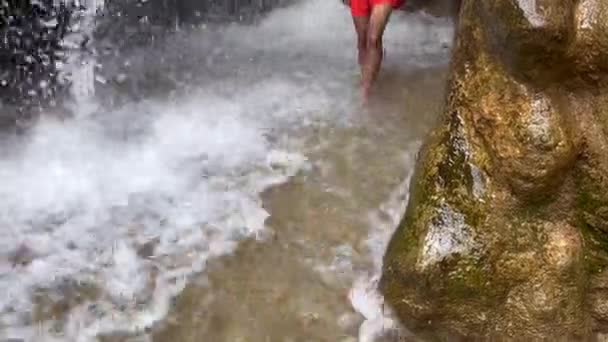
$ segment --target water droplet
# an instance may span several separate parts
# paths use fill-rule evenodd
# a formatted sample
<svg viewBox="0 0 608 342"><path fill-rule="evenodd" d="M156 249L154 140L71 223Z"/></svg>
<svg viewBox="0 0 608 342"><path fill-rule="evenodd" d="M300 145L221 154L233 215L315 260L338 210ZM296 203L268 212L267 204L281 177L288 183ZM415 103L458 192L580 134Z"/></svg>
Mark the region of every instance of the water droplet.
<svg viewBox="0 0 608 342"><path fill-rule="evenodd" d="M120 74L116 77L116 81L119 83L123 83L125 82L127 78L126 74Z"/></svg>
<svg viewBox="0 0 608 342"><path fill-rule="evenodd" d="M57 26L58 24L58 22L56 18L53 19L48 21L40 20L40 23L45 27L49 28L53 28Z"/></svg>

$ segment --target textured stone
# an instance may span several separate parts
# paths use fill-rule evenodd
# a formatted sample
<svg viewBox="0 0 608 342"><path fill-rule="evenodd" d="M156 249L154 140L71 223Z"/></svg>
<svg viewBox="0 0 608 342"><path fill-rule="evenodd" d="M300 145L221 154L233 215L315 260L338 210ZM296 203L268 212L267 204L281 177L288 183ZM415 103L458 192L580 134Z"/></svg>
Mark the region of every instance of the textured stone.
<svg viewBox="0 0 608 342"><path fill-rule="evenodd" d="M387 249L380 288L402 322L425 336L457 336L486 339L517 339L588 340L608 331L608 94L608 2L597 0L507 0L485 1L464 0L461 9L444 117L425 143L413 178L408 208Z"/></svg>

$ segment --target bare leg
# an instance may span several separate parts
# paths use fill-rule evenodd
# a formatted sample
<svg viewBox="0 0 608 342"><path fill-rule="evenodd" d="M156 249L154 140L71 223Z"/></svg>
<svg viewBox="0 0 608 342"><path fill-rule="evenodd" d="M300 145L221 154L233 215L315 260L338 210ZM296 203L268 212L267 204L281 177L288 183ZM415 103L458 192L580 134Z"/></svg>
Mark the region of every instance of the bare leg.
<svg viewBox="0 0 608 342"><path fill-rule="evenodd" d="M388 3L374 6L370 17L367 38L367 42L366 46L367 50L363 70L362 90L365 97L367 97L380 69L381 64L383 57L383 51L382 38L392 10L392 5Z"/></svg>
<svg viewBox="0 0 608 342"><path fill-rule="evenodd" d="M361 68L361 70L363 73L364 64L367 52L367 41L369 22L370 18L367 16L354 16L353 19L354 24L357 35L358 58L358 62Z"/></svg>

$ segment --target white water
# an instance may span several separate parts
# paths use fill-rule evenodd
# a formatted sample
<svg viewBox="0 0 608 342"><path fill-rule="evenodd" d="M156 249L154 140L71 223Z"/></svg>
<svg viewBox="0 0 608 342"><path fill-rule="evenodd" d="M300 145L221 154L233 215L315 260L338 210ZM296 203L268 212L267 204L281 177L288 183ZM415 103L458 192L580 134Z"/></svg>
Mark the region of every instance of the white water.
<svg viewBox="0 0 608 342"><path fill-rule="evenodd" d="M408 172L402 182L381 205L378 209L369 213L368 217L370 229L367 244L371 254L373 265L371 272L360 275L355 281L349 294L349 298L354 309L362 315L365 319L359 330L359 342L372 342L390 330L399 329L401 334L408 334L406 328L399 325L394 318L390 308L384 304L384 299L378 290L378 285L382 272L383 259L384 253L391 237L399 223L406 208L409 197L409 187L415 161L414 156L419 147L419 141L408 146L403 165L394 167L402 167Z"/></svg>
<svg viewBox="0 0 608 342"><path fill-rule="evenodd" d="M76 118L62 122L44 120L27 137L3 144L0 167L0 339L21 337L29 341L93 341L96 335L116 331L138 331L163 318L170 308L171 298L181 292L191 274L204 271L208 259L231 253L242 238L264 238L266 212L261 208L260 191L307 167L300 140L291 134L303 128L350 124L355 111L351 96L357 75L352 24L348 11L339 1L311 0L292 8L277 11L257 27L227 26L217 49L209 52L206 32L191 35L177 49L192 59L199 53L209 69L230 70L210 82L194 85L170 101L151 100L127 105L121 109L86 115L96 104L91 102ZM420 66L434 63L427 56L440 53L451 37L450 24L439 21L433 31L416 16L393 20L387 35L388 64L402 63ZM100 296L70 309L65 320L34 325L35 297L39 293L52 302L60 302L82 287L95 287ZM151 255L142 256L136 252L150 242L156 245ZM28 262L13 265L15 258ZM231 65L231 57L241 62ZM146 68L144 57L139 68ZM389 235L382 231L382 242Z"/></svg>

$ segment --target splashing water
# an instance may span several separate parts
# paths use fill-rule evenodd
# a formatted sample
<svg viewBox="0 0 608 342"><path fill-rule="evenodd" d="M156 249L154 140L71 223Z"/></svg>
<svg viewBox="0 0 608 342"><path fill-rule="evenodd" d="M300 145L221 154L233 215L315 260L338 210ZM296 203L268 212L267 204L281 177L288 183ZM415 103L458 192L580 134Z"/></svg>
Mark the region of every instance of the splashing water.
<svg viewBox="0 0 608 342"><path fill-rule="evenodd" d="M186 71L196 75L179 93L168 100L148 99L106 111L98 102L95 115L80 115L67 121L43 120L26 136L7 140L1 149L0 169L0 338L21 338L39 341L90 341L104 333L142 330L165 317L171 306L171 299L183 290L192 274L203 272L209 259L231 253L244 238L264 239L266 214L258 195L265 189L307 168L307 161L301 147L304 135L314 127L351 124L355 110L351 100L357 73L352 24L347 10L338 1L310 0L276 12L255 27L223 26L219 35L203 28L168 43L163 51L143 50L132 56L129 77L136 80L147 69L160 73L169 68L179 76ZM387 63L403 63L421 66L434 63L428 56L441 53L451 37L451 25L441 22L430 32L416 16L407 21L394 21L386 35L388 52L407 56L407 61L387 59ZM365 317L372 319L377 315L372 309Z"/></svg>

